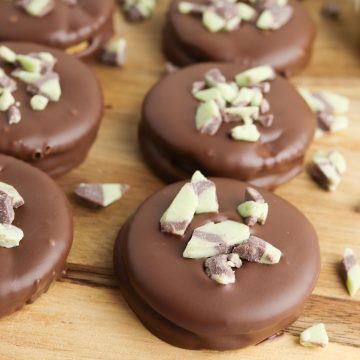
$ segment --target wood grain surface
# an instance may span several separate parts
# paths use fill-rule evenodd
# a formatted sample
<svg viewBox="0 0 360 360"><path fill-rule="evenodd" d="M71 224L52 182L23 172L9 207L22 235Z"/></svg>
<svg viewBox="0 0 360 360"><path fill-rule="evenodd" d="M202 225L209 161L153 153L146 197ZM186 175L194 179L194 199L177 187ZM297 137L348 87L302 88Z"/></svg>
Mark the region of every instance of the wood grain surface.
<svg viewBox="0 0 360 360"><path fill-rule="evenodd" d="M115 237L121 226L143 200L164 185L148 169L142 160L137 143L137 128L142 100L147 91L164 74L164 61L161 51L161 30L168 1L160 0L153 20L137 25L127 25L119 14L117 21L119 30L129 41L129 58L126 67L122 70L106 67L90 62L89 65L103 84L107 107L98 139L87 160L80 168L57 180L59 184L69 196L74 211L75 227L75 240L69 259L69 270L65 278L56 284L35 303L0 321L0 360L113 359L121 360L140 359L245 359L253 360L262 359L360 359L360 293L354 298L349 297L337 273L337 266L345 247L349 246L360 256L360 214L353 210L360 202L359 176L360 172L360 120L357 116L360 112L360 14L355 14L350 1L340 0L336 2L343 5L343 14L337 22L320 17L321 0L308 0L303 3L312 13L318 24L319 32L311 65L299 76L293 79L293 83L313 89L326 89L336 91L351 98L350 128L345 132L329 136L315 142L309 151L308 158L319 148L337 148L343 152L348 161L349 168L337 192L330 194L323 191L313 184L305 172L276 192L302 210L315 226L319 235L322 258L322 269L317 287L306 304L303 316L286 331L285 335L276 340L242 350L219 353L207 351L188 351L175 348L155 338L139 323L122 298L112 272L112 253ZM131 185L131 189L121 201L106 209L92 210L79 206L71 194L78 182L93 182L123 182ZM326 349L307 349L298 345L298 334L306 327L321 321L326 324L331 342Z"/></svg>

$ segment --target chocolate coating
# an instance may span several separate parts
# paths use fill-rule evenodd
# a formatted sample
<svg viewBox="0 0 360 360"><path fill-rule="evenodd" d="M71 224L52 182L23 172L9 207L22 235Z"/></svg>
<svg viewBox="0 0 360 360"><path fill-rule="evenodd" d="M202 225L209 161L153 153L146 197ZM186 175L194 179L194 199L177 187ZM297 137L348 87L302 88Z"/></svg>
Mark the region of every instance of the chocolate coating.
<svg viewBox="0 0 360 360"><path fill-rule="evenodd" d="M78 0L77 5L71 6L60 0L55 0L55 9L47 15L39 18L29 15L20 8L16 6L13 1L0 1L0 8L1 19L0 24L0 41L18 41L33 42L63 49L68 48L86 41L90 43L88 48L78 53L77 56L81 57L88 56L99 50L110 37L113 33L112 18L115 8L113 0Z"/></svg>
<svg viewBox="0 0 360 360"><path fill-rule="evenodd" d="M305 152L312 141L316 125L316 118L308 106L290 83L279 76L271 82L271 92L264 97L269 101L274 120L273 124L267 128L257 126L262 136L258 142L250 143L231 140L228 135L231 128L235 127L237 123L223 123L217 133L213 136L199 134L195 127L195 113L199 103L191 94L192 83L202 79L206 71L212 68L219 68L228 80L233 80L234 76L244 70L244 65L208 63L194 65L171 74L160 81L150 92L145 99L139 133L140 144L146 160L160 177L169 182L187 178L198 169L207 175L233 178L249 182L257 186L272 189L294 177L301 169Z"/></svg>
<svg viewBox="0 0 360 360"><path fill-rule="evenodd" d="M18 90L13 93L16 100L21 102L20 108L22 115L22 119L19 124L8 125L7 112L0 112L0 153L10 155L26 161L48 173L52 176L59 176L69 171L83 162L91 146L95 140L101 120L103 109L103 101L100 87L96 79L87 67L77 59L59 50L29 43L2 43L18 53L27 53L45 51L52 53L58 60L54 70L59 73L62 93L59 103L50 102L44 111L33 111L30 106L31 96L26 89L26 84L16 78ZM14 69L10 66L4 68L8 74Z"/></svg>
<svg viewBox="0 0 360 360"><path fill-rule="evenodd" d="M23 230L24 236L19 246L11 249L0 247L0 261L1 265L0 280L0 317L7 315L19 309L27 303L31 303L44 292L46 292L53 281L61 276L66 264L66 259L71 247L73 235L73 228L71 212L67 199L51 178L37 169L21 161L8 156L0 155L0 181L14 186L26 203L15 210L15 220L13 224Z"/></svg>
<svg viewBox="0 0 360 360"><path fill-rule="evenodd" d="M251 229L252 234L261 237L282 251L283 255L278 265L266 265L245 262L241 268L235 271L236 283L229 285L218 285L207 276L203 267L204 259L199 260L185 259L182 254L194 229L209 221L219 221L227 219L242 222L241 217L236 213L236 208L245 198L245 184L235 180L215 178L220 208L220 214L205 214L196 216L183 237L179 237L161 233L159 229L159 219L183 184L175 183L159 191L143 203L132 218L124 225L118 236L114 252L114 263L124 297L144 325L159 338L175 346L192 349L209 349L222 350L239 348L258 343L282 330L296 320L302 311L304 302L315 286L320 270L320 258L317 236L314 229L307 219L293 206L274 194L261 190L261 193L269 204L269 215L265 226L258 225Z"/></svg>
<svg viewBox="0 0 360 360"><path fill-rule="evenodd" d="M243 22L238 30L227 32L210 33L202 24L201 16L181 14L178 10L178 4L182 0L174 0L171 4L163 34L163 46L165 54L172 63L179 66L186 66L193 63L210 61L223 62L235 62L250 67L265 64L273 66L277 71L289 76L299 72L306 66L310 59L316 32L315 25L309 14L302 5L295 0L289 0L289 4L294 8L294 15L286 25L276 31L265 31L258 29L253 23ZM190 0L194 3L204 4L207 0Z"/></svg>

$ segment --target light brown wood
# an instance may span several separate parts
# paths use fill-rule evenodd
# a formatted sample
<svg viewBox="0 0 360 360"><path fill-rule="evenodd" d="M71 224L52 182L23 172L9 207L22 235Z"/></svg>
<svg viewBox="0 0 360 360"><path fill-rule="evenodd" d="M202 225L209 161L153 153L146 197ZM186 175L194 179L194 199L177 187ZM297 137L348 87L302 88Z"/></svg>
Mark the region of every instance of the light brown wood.
<svg viewBox="0 0 360 360"><path fill-rule="evenodd" d="M345 7L340 21L327 20L320 17L319 10L323 1L315 0L303 2L313 14L320 28L312 63L304 73L292 80L297 85L315 89L327 89L336 91L351 98L350 128L345 132L316 141L310 150L308 159L317 148L337 148L344 152L350 168L336 194L328 194L312 183L305 172L276 191L303 211L316 227L319 235L322 257L322 271L317 287L306 304L303 316L287 330L285 335L277 340L243 350L220 353L204 351L198 352L181 350L161 342L144 329L124 302L112 273L112 249L117 232L123 223L144 199L163 185L144 165L137 144L136 134L142 100L147 91L164 74L164 60L161 53L160 36L168 1L160 0L154 19L138 25L128 25L119 17L119 29L129 41L129 59L126 68L120 70L89 63L103 85L107 107L98 139L86 162L78 169L58 180L59 184L68 194L74 209L75 227L75 240L69 259L69 271L64 280L55 284L46 295L30 306L0 321L0 360L64 359L157 359L241 359L302 359L306 357L324 359L360 359L360 293L354 300L349 297L337 273L337 266L345 246L351 246L360 256L360 214L354 212L354 207L360 204L360 190L358 184L360 169L359 154L360 114L360 14L355 15L350 1L337 1ZM81 207L74 200L71 194L75 185L82 181L122 182L131 184L131 191L118 203L106 209L94 210ZM303 348L298 343L298 335L305 327L320 321L326 322L331 342L326 349L316 350Z"/></svg>

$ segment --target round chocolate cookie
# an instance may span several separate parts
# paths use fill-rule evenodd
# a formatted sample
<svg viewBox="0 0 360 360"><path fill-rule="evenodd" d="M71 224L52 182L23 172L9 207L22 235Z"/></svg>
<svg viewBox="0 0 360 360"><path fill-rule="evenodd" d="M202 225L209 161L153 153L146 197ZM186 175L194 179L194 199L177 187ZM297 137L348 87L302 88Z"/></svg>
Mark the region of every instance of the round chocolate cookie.
<svg viewBox="0 0 360 360"><path fill-rule="evenodd" d="M66 259L71 247L73 236L73 229L71 212L67 199L51 178L37 169L21 161L8 156L0 155L0 205L1 209L0 240L0 261L1 265L0 280L0 317L7 315L19 309L26 304L32 302L43 293L47 291L52 282L61 276L66 264ZM15 218L10 226L5 215L12 213ZM10 206L5 210L4 196L11 199ZM23 238L18 237L18 233L23 233ZM13 243L20 240L18 246ZM18 195L14 196L16 190Z"/></svg>
<svg viewBox="0 0 360 360"><path fill-rule="evenodd" d="M21 58L23 69L19 65L18 59L13 64L0 60L0 73L2 67L3 73L0 77L0 87L8 87L7 94L11 92L14 103L6 112L7 106L1 108L2 101L5 97L4 92L0 97L0 153L10 155L28 162L53 176L59 176L76 167L83 162L96 137L102 116L103 108L103 100L100 87L96 79L87 67L77 59L59 50L29 43L14 42L0 43L0 57L12 59L13 54L8 54L9 50L26 56ZM36 66L41 69L37 73Z"/></svg>
<svg viewBox="0 0 360 360"><path fill-rule="evenodd" d="M216 226L230 220L234 226L247 228L236 209L244 201L246 185L236 180L211 178L216 187L219 209L219 213L205 213L194 216L182 237L164 233L167 229L162 222L160 231L160 219L184 183L175 183L159 191L144 202L122 228L118 236L114 252L115 268L124 297L143 324L154 334L166 342L182 348L223 350L239 348L258 343L282 330L296 320L302 312L304 302L311 293L316 283L320 269L320 258L317 236L311 224L299 211L286 201L268 191L249 189L261 196L268 207L268 215L264 225L258 224L250 228L251 238L261 242L263 238L272 249L278 248L274 254L281 252L281 259L269 256L258 262L261 257L252 256L242 262L233 254L237 252L242 259L246 258L243 246L221 250L223 238L219 240L215 234L203 234L190 255L189 245L199 228L214 222ZM211 264L217 256L208 258L199 256L199 251L207 251L203 241L207 241L210 249L232 255L218 255L232 260L225 266L238 267L235 271L225 269L231 281L217 277ZM235 230L234 237L244 229ZM188 199L183 202L184 206L190 203ZM222 270L221 263L217 269Z"/></svg>
<svg viewBox="0 0 360 360"><path fill-rule="evenodd" d="M115 10L114 0L50 0L50 5L46 6L40 15L34 15L30 8L26 11L26 5L17 5L15 1L0 1L0 8L1 19L0 26L0 41L19 41L32 42L59 48L64 50L79 57L83 57L91 55L100 50L113 33L113 22L112 18ZM36 0L22 2L26 4Z"/></svg>
<svg viewBox="0 0 360 360"><path fill-rule="evenodd" d="M171 4L163 34L163 45L165 54L169 61L178 66L186 66L193 63L210 61L225 62L235 62L247 66L254 66L268 64L284 75L290 76L302 70L309 61L316 32L314 23L310 16L301 3L295 0L289 0L287 5L282 6L278 4L287 2L279 0L256 0L252 5L245 1L220 0L191 0L187 1L175 0ZM224 28L221 28L221 21L224 21ZM215 27L211 27L215 17ZM246 8L237 9L239 5ZM191 5L186 7L183 3ZM207 22L211 22L206 27Z"/></svg>
<svg viewBox="0 0 360 360"><path fill-rule="evenodd" d="M234 104L215 110L214 118L218 123L214 122L215 130L210 126L198 129L196 118L202 103L197 99L213 97L219 104L218 93L213 87L210 94L207 89L196 94L192 89L204 85L203 78L212 73L223 78L223 81L233 81L237 74L242 73L245 67L234 64L225 64L210 63L194 65L178 71L162 79L150 92L144 101L142 119L139 129L139 140L145 159L160 177L169 182L187 178L198 168L207 175L239 179L261 187L272 189L289 180L300 172L305 152L314 137L316 121L313 113L292 85L282 77L277 76L271 80L240 89ZM224 112L236 111L255 110L256 120L250 119L254 124L247 127L260 138L250 138L245 141L234 140L233 128L244 121L249 122L248 118L229 118ZM259 115L257 108L241 100L252 89L257 97L262 87L264 90L259 111L267 110L263 115ZM260 67L261 71L272 71L267 67Z"/></svg>

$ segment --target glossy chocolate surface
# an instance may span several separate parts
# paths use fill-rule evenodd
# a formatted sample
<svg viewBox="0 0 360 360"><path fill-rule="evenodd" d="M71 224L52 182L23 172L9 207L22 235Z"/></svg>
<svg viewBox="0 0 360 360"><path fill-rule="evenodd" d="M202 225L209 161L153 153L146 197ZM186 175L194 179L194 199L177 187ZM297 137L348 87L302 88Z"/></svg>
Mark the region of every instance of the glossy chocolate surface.
<svg viewBox="0 0 360 360"><path fill-rule="evenodd" d="M207 70L218 67L229 81L246 68L240 65L230 64L207 63L195 65L178 71L164 78L153 88L145 99L139 133L140 144L148 164L166 181L173 181L187 178L199 168L206 175L233 178L249 182L257 186L272 189L289 180L301 170L304 155L313 138L316 125L316 117L292 85L286 80L279 76L271 82L271 92L265 96L270 103L271 111L274 116L274 123L268 129L258 125L261 136L259 142L249 143L231 140L228 133L237 123L222 124L218 132L213 136L201 134L195 129L195 113L199 103L191 94L192 83L202 79Z"/></svg>
<svg viewBox="0 0 360 360"><path fill-rule="evenodd" d="M164 29L164 51L169 60L179 66L186 66L192 63L209 61L226 62L235 62L247 66L253 66L265 64L271 65L278 71L288 76L295 74L302 70L309 61L316 32L314 23L309 13L304 9L303 5L295 0L288 0L295 12L292 18L285 26L277 30L265 31L258 29L253 23L244 22L237 31L212 33L202 25L201 16L181 14L178 10L178 3L182 0L174 0L170 7L166 25ZM190 0L194 3L204 4L207 0Z"/></svg>
<svg viewBox="0 0 360 360"><path fill-rule="evenodd" d="M86 41L91 42L88 49L78 54L80 56L86 56L96 52L112 34L112 17L115 9L114 0L78 0L77 5L71 6L60 0L56 0L54 10L47 15L39 18L29 15L20 8L15 5L13 1L0 1L0 8L1 19L0 24L0 41L18 41L33 42L64 49L68 48Z"/></svg>
<svg viewBox="0 0 360 360"><path fill-rule="evenodd" d="M283 255L279 264L271 265L244 262L242 268L236 270L236 283L229 285L218 285L207 276L203 267L204 260L185 259L181 256L194 229L209 221L218 221L229 219L242 222L241 217L236 213L236 208L244 199L246 185L236 180L215 178L221 213L197 215L183 237L179 237L161 233L159 229L159 219L183 184L177 183L164 188L152 196L141 205L135 214L123 227L117 239L114 254L115 267L125 299L146 327L163 340L176 346L192 349L212 349L221 350L239 348L258 343L275 334L293 322L301 314L304 302L314 288L320 269L320 258L317 236L314 229L307 219L294 207L274 194L261 190L261 193L269 204L269 215L265 226L257 225L251 230L252 234L261 237L282 251Z"/></svg>
<svg viewBox="0 0 360 360"><path fill-rule="evenodd" d="M96 137L103 111L103 101L100 86L88 67L75 58L59 50L33 44L8 42L10 43L2 43L18 53L25 54L33 52L47 51L53 54L58 60L54 70L59 74L62 94L58 103L50 102L44 111L33 111L30 106L31 95L26 91L26 84L17 79L18 90L13 93L16 100L21 102L20 108L22 115L21 123L9 125L6 112L0 112L0 153L10 155L26 161L43 170L52 176L57 176L65 173L77 166L83 161ZM10 66L4 68L8 75L14 69Z"/></svg>
<svg viewBox="0 0 360 360"><path fill-rule="evenodd" d="M7 249L0 246L0 317L9 314L17 310L26 304L32 302L39 296L46 291L53 281L60 277L65 267L66 259L71 247L73 235L73 227L71 211L65 195L47 175L35 168L23 162L7 156L0 155L0 181L14 186L18 191L25 201L25 205L15 209L15 220L13 224L23 230L24 236L18 247Z"/></svg>

